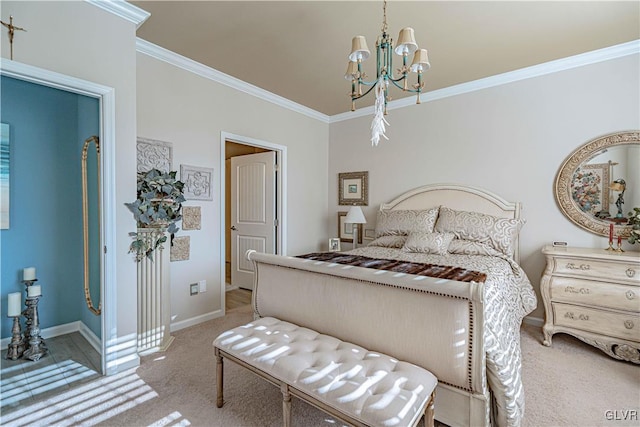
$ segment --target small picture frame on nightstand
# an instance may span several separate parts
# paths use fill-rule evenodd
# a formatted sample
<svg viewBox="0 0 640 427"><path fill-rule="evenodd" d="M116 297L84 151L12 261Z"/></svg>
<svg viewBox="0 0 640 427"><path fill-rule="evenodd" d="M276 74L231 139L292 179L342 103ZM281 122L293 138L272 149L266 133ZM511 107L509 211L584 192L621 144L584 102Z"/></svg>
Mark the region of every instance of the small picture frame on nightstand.
<svg viewBox="0 0 640 427"><path fill-rule="evenodd" d="M340 238L330 238L329 241L329 251L332 252L336 252L341 250Z"/></svg>

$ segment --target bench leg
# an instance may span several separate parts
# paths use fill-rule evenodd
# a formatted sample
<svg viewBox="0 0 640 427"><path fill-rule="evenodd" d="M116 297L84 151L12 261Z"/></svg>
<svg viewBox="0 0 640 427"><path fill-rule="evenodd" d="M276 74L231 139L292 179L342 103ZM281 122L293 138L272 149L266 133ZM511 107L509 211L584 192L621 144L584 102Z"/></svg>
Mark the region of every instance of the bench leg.
<svg viewBox="0 0 640 427"><path fill-rule="evenodd" d="M281 391L283 395L283 427L290 427L291 409L291 396L289 390L288 385L284 383L281 383Z"/></svg>
<svg viewBox="0 0 640 427"><path fill-rule="evenodd" d="M217 399L216 404L219 409L223 406L223 358L219 352L218 348L215 348L215 354L217 361Z"/></svg>
<svg viewBox="0 0 640 427"><path fill-rule="evenodd" d="M434 413L435 395L435 390L434 390L431 395L428 403L427 404L425 409L424 420L425 427L434 427L434 419L435 411Z"/></svg>

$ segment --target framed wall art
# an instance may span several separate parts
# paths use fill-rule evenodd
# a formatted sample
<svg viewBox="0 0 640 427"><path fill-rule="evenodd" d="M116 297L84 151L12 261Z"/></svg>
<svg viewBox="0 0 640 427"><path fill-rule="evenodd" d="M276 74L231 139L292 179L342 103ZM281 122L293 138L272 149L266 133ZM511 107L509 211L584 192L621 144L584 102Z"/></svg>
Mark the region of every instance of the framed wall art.
<svg viewBox="0 0 640 427"><path fill-rule="evenodd" d="M353 206L353 205L364 206L368 206L368 171L363 171L359 172L353 172L339 173L339 179L338 187L339 200L337 204Z"/></svg>
<svg viewBox="0 0 640 427"><path fill-rule="evenodd" d="M338 238L330 238L329 241L329 251L334 252L339 251L341 250L340 239Z"/></svg>
<svg viewBox="0 0 640 427"><path fill-rule="evenodd" d="M174 237L174 238L170 247L170 262L181 261L185 261L190 259L190 236L182 236L178 237Z"/></svg>
<svg viewBox="0 0 640 427"><path fill-rule="evenodd" d="M339 240L342 242L353 243L353 234L354 226L358 227L358 244L362 243L362 234L363 224L344 223L348 212L338 212L338 224Z"/></svg>
<svg viewBox="0 0 640 427"><path fill-rule="evenodd" d="M182 220L182 230L201 230L201 206L182 206L182 212L183 217Z"/></svg>
<svg viewBox="0 0 640 427"><path fill-rule="evenodd" d="M200 167L185 165L180 165L180 179L184 184L184 195L187 200L213 200L212 187L213 169L211 168Z"/></svg>
<svg viewBox="0 0 640 427"><path fill-rule="evenodd" d="M573 199L582 211L598 216L604 211L608 212L610 203L609 200L610 193L609 189L610 177L609 171L611 166L607 163L600 163L598 164L587 164L579 166L573 176L573 181L571 184Z"/></svg>
<svg viewBox="0 0 640 427"><path fill-rule="evenodd" d="M364 234L363 239L366 240L374 240L375 238L375 229L371 229L371 228L369 229L364 229Z"/></svg>
<svg viewBox="0 0 640 427"><path fill-rule="evenodd" d="M163 172L168 172L172 170L172 143L137 137L137 172L146 172L152 169L157 169Z"/></svg>

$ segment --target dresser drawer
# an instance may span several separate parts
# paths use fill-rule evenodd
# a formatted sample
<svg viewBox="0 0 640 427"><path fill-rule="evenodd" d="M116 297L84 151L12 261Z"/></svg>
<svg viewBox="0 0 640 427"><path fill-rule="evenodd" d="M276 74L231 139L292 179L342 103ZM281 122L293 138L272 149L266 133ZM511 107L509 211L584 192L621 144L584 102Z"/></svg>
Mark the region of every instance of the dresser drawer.
<svg viewBox="0 0 640 427"><path fill-rule="evenodd" d="M598 306L630 311L640 313L640 287L612 283L600 282L568 277L556 277L550 278L551 300L556 301Z"/></svg>
<svg viewBox="0 0 640 427"><path fill-rule="evenodd" d="M603 278L609 281L613 281L620 280L628 282L636 282L640 284L640 268L638 263L626 262L617 262L605 260L582 259L574 257L555 256L553 273L567 274L579 277Z"/></svg>
<svg viewBox="0 0 640 427"><path fill-rule="evenodd" d="M640 342L640 315L636 314L625 314L614 312L583 307L560 303L552 303L554 316L554 324L571 328L578 329L594 333L633 341Z"/></svg>

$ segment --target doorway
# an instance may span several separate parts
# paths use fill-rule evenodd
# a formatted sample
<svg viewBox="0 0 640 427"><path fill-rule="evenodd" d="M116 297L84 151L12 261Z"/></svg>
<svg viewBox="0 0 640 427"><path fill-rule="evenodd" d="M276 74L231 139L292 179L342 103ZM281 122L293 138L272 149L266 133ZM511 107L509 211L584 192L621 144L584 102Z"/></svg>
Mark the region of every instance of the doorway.
<svg viewBox="0 0 640 427"><path fill-rule="evenodd" d="M285 173L286 159L286 147L241 136L223 133L221 139L222 152L221 159L225 162L220 168L224 170L223 189L225 199L222 225L223 229L221 233L224 243L222 250L223 280L224 285L223 294L240 288L251 290L253 278L247 278L247 274L252 275L252 267L243 262L244 258L243 247L235 248L237 241L249 242L251 239L237 239L234 233L241 231L234 221L232 210L232 205L237 205L238 200L234 200L235 195L231 184L233 179L232 170L232 159L253 158L257 159L254 164L266 161L264 156L272 156L273 160L274 186L269 202L273 203L274 221L271 222L271 233L269 237L253 239L257 243L256 250L278 254L286 253L285 245L286 231L285 209L286 203L286 177ZM234 283L234 267L246 274L240 279L240 283ZM266 243L264 247L260 242L272 239L272 243ZM254 171L263 169L248 167ZM237 256L234 263L233 257L234 252ZM239 269L235 263L240 263Z"/></svg>
<svg viewBox="0 0 640 427"><path fill-rule="evenodd" d="M36 237L27 240L33 245L30 249L20 252L17 247L5 248L5 254L15 254L13 266L4 265L10 258L3 256L3 271L9 275L3 278L3 293L16 291L23 267L35 264L43 295L38 305L41 335L50 351L55 357L41 356L40 365L50 359L58 364L62 354L85 355L90 359L91 369L77 368L82 372L73 377L70 370L79 360L65 361L67 369L58 368L64 379L60 383L84 379L93 372L98 376L110 373L106 363L106 344L115 325L114 315L116 291L115 285L108 286L115 269L115 252L102 250L115 246L113 232L115 195L113 178L114 150L114 91L110 88L13 61L2 61L0 75L20 90L31 90L38 100L20 107L29 114L38 107L51 127L43 130L45 137L36 138L39 145L26 153L28 162L8 163L17 174L20 168L29 172L37 182L47 184L35 186L51 191L59 190L43 216L44 200L30 188L24 188L25 180L9 180L16 187L10 190L10 215L18 205L11 206L15 200L34 215L14 215L15 222L6 230L2 230L4 243L10 232L19 232L20 226L25 224L36 233ZM102 311L92 314L85 302L83 254L82 183L81 165L82 147L88 136L100 142L100 173L94 167L95 176L89 180L90 189L97 179L100 196L90 191L87 199L102 205L97 214L101 225L90 229L92 243L96 246L96 257L86 262L92 266L91 276L95 281L88 290L97 307L102 302ZM22 143L34 140L26 134L43 123L29 120L26 125L4 110L3 121L10 116L15 125L15 133L10 140ZM66 145L67 139L74 139L59 133L74 126L77 138ZM71 265L64 265L55 257L62 247ZM44 225L44 217L58 218L59 224ZM45 102L45 97L66 100L67 110L59 101ZM80 256L73 256L66 253L72 245ZM63 215L54 213L56 205L63 205ZM72 119L70 123L58 118L60 114ZM38 156L42 158L41 165L31 162ZM70 305L80 311L77 315L73 315ZM59 165L69 157L69 166ZM36 209L29 205L33 200L37 203ZM73 289L61 289L67 285L73 285ZM67 150L60 157L57 150ZM41 250L36 259L35 247ZM64 350L65 346L73 347L73 351ZM70 220L70 215L81 216Z"/></svg>

